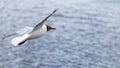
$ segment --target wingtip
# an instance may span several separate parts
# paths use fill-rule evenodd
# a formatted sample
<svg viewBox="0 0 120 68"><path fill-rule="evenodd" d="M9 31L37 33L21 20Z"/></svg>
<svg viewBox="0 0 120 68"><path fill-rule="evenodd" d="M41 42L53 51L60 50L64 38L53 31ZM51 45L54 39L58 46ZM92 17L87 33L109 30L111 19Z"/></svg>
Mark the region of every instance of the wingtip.
<svg viewBox="0 0 120 68"><path fill-rule="evenodd" d="M59 10L57 7L53 12L55 13L55 12Z"/></svg>

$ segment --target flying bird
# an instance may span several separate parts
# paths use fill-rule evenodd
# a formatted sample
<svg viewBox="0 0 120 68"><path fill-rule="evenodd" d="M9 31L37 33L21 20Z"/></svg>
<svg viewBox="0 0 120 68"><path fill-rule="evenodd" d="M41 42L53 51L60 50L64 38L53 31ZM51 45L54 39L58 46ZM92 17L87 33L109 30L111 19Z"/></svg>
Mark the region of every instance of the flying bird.
<svg viewBox="0 0 120 68"><path fill-rule="evenodd" d="M22 44L29 40L35 39L40 37L44 35L49 31L51 30L55 30L57 29L48 25L44 24L46 20L54 14L57 10L56 8L54 11L45 18L39 23L34 27L27 26L19 30L12 34L8 35L2 38L4 39L13 35L20 34L18 35L22 35L21 36L13 38L11 41L11 43L15 46L21 45Z"/></svg>

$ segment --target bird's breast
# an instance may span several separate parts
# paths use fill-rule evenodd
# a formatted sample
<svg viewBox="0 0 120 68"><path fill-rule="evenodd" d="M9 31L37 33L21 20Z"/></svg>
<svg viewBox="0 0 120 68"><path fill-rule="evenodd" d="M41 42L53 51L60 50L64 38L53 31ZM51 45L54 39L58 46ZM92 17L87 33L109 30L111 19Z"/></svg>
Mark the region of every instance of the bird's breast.
<svg viewBox="0 0 120 68"><path fill-rule="evenodd" d="M44 26L39 30L35 31L30 34L29 39L33 39L38 38L42 36L47 33L47 29L46 26Z"/></svg>

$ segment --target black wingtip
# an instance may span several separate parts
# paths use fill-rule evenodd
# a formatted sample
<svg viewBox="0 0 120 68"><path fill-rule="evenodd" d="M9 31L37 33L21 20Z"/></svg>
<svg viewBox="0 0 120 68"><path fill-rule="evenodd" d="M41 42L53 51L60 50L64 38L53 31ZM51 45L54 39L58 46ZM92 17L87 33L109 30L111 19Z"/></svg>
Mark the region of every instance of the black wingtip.
<svg viewBox="0 0 120 68"><path fill-rule="evenodd" d="M59 10L58 8L54 10L53 13L54 13Z"/></svg>

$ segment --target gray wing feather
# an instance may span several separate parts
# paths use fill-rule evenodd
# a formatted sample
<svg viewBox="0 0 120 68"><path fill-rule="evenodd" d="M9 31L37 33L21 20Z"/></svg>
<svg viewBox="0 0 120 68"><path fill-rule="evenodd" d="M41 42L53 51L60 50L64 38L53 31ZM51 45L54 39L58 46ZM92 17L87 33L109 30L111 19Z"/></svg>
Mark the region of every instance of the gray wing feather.
<svg viewBox="0 0 120 68"><path fill-rule="evenodd" d="M51 16L58 10L56 8L53 12L44 19L39 23L36 25L32 31L33 32L41 28L46 20Z"/></svg>
<svg viewBox="0 0 120 68"><path fill-rule="evenodd" d="M16 35L20 35L30 33L33 29L33 27L27 26L25 26L25 27L19 30L18 30L15 32L11 34L7 35L1 39L5 39L12 36Z"/></svg>
<svg viewBox="0 0 120 68"><path fill-rule="evenodd" d="M27 26L25 26L25 27L15 32L16 33L21 35L24 34L30 33L33 29L33 27Z"/></svg>
<svg viewBox="0 0 120 68"><path fill-rule="evenodd" d="M5 39L12 36L17 34L18 33L14 33L10 34L2 38L3 39Z"/></svg>

